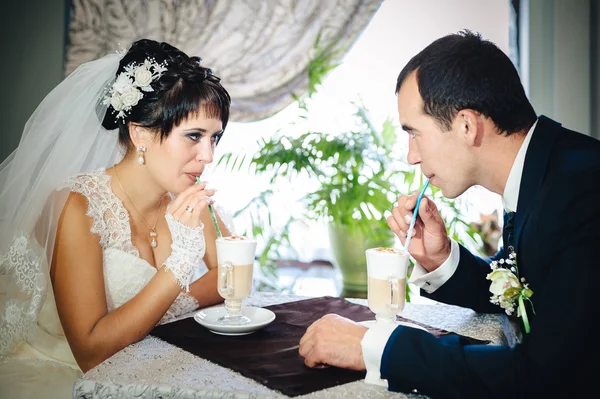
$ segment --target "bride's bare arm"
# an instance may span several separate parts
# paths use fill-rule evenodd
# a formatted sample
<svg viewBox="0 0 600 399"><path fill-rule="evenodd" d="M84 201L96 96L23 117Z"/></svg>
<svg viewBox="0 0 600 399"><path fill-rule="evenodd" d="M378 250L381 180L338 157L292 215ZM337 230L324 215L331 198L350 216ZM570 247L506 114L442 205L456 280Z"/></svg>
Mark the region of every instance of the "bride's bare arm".
<svg viewBox="0 0 600 399"><path fill-rule="evenodd" d="M104 283L102 250L96 235L91 233L92 219L87 216L88 203L86 198L79 194L72 193L66 203L58 223L51 273L58 312L65 334L78 365L84 372L95 366L128 345L144 338L164 315L181 290L181 279L185 280L184 271L177 271L180 280L178 285L174 272L159 271L141 291L130 300L113 311L108 312ZM175 209L185 208L186 202L194 192L202 189L198 186L176 203Z"/></svg>
<svg viewBox="0 0 600 399"><path fill-rule="evenodd" d="M156 273L155 277L132 299L112 312L108 313L103 272L103 255L97 236L91 233L92 220L86 214L88 206L86 198L78 194L71 194L58 223L55 248L52 267L52 280L58 312L65 334L75 358L78 364L84 372L95 366L128 345L145 337L160 320L178 295L180 288L170 273Z"/></svg>

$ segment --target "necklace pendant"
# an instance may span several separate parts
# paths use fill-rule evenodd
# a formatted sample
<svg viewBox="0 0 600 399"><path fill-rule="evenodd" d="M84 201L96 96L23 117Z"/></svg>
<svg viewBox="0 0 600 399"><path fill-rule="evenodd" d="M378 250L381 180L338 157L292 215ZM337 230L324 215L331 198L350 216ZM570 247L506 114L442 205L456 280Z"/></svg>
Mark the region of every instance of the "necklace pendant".
<svg viewBox="0 0 600 399"><path fill-rule="evenodd" d="M151 230L150 233L151 240L150 244L152 248L156 248L157 246L157 234L155 231Z"/></svg>

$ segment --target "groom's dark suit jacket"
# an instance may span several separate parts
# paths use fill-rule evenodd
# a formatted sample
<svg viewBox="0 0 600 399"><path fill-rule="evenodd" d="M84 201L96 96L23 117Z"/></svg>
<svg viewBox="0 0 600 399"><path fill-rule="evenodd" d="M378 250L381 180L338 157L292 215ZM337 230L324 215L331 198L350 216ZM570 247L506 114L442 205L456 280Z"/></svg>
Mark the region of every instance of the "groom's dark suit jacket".
<svg viewBox="0 0 600 399"><path fill-rule="evenodd" d="M438 339L420 330L400 326L394 331L384 350L381 368L382 376L388 379L390 390L408 392L416 388L419 392L438 398L570 398L586 391L597 397L600 391L600 376L593 365L600 361L599 344L593 327L600 319L600 141L566 129L551 119L540 116L526 154L515 219L514 243L519 271L534 292L532 299L535 313L527 306L532 331L516 347L483 345L467 345L455 336ZM503 247L493 258L483 259L472 254L461 245L459 265L454 275L441 287L432 294L422 294L439 301L470 308L478 312L499 313L502 309L490 303L489 281L485 276L491 271L488 261L508 256Z"/></svg>

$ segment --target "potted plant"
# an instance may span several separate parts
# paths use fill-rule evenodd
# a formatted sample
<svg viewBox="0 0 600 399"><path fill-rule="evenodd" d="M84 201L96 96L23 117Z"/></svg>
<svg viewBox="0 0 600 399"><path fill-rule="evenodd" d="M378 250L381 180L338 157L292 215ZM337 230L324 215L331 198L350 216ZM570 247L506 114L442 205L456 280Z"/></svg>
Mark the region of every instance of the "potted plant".
<svg viewBox="0 0 600 399"><path fill-rule="evenodd" d="M389 209L399 192L394 182L414 177L414 171L398 169L398 165L405 165L394 150L398 129L387 119L378 130L371 122L366 109L363 105L355 104L355 129L338 134L310 131L294 136L282 131L271 137L260 141L259 151L248 161L255 174L269 174L271 186L275 186L283 179L293 179L301 175L318 181L318 188L308 192L302 199L306 210L305 214L294 219L312 219L327 223L333 258L342 275L344 295L365 296L367 288L365 249L372 247L389 247L393 245L394 237L387 225L383 212ZM220 161L234 165L239 162L227 153ZM299 106L308 113L305 102L299 102ZM290 218L289 223L295 222Z"/></svg>
<svg viewBox="0 0 600 399"><path fill-rule="evenodd" d="M319 183L314 190L308 190L302 199L304 212L300 215L290 215L282 229L274 229L268 207L269 199L273 193L271 189L264 191L246 206L235 213L234 217L245 212L250 214L252 236L263 238L264 248L259 257L261 268L266 276L276 277L276 261L280 259L281 249L292 249L289 233L291 224L313 219L326 223L334 262L341 272L343 285L342 296L366 297L367 281L365 250L372 247L391 247L395 241L383 213L390 210L398 195L420 189L423 182L423 175L415 173L415 168L407 164L405 151L396 144L399 128L388 119L378 128L372 123L367 108L362 104L354 103L354 128L343 132L331 133L303 129L310 116L309 101L318 90L325 75L336 67L332 61L336 54L319 49L317 38L314 57L309 66L309 90L302 96L293 96L301 113L293 129L281 129L270 138L258 140L258 151L249 158L245 155L224 154L218 162L233 170L245 166L255 174L270 176L270 186L275 187L281 182L307 177ZM437 202L452 237L472 248L480 246L480 237L471 225L462 221L459 203L444 198L438 188L430 187L427 193Z"/></svg>

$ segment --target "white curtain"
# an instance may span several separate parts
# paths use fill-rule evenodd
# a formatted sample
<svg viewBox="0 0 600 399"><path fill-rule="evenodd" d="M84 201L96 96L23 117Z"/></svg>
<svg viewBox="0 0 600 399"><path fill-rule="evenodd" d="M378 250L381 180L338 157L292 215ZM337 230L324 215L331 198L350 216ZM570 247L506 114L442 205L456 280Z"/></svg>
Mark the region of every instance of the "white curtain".
<svg viewBox="0 0 600 399"><path fill-rule="evenodd" d="M276 113L292 102L291 93L300 94L305 91L308 83L307 68L315 40L319 34L322 47L331 45L331 52L340 51L336 56L339 61L369 22L384 0L144 0L73 0L70 12L69 37L65 74L70 73L80 64L127 46L134 40L145 38L168 42L189 54L201 56L204 65L210 67L220 77L232 96L232 121L253 121L263 119Z"/></svg>

